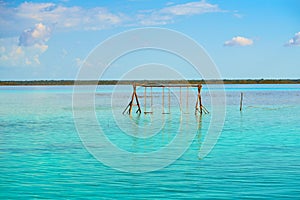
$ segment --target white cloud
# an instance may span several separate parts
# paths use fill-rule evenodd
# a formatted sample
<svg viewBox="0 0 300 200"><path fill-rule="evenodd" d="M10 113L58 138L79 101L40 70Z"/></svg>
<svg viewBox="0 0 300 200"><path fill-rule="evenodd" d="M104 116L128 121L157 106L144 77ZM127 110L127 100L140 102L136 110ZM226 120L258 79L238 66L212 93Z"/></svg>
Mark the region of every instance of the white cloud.
<svg viewBox="0 0 300 200"><path fill-rule="evenodd" d="M16 7L12 7L5 4L0 4L0 60L1 66L8 67L18 67L37 66L41 64L40 59L40 55L44 53L48 48L47 42L51 36L54 27L61 30L72 30L76 29L81 30L85 30L89 29L98 30L120 23L122 18L119 16L111 13L104 8L99 7L88 9L74 6L72 7L67 7L50 3L31 3L25 2Z"/></svg>
<svg viewBox="0 0 300 200"><path fill-rule="evenodd" d="M186 4L180 4L164 8L159 12L163 13L175 15L191 15L207 13L212 12L217 12L221 11L217 5L210 4L203 0L202 1L185 3Z"/></svg>
<svg viewBox="0 0 300 200"><path fill-rule="evenodd" d="M123 13L114 13L103 7L84 8L77 6L64 6L63 3L58 4L52 3L42 3L24 2L15 7L9 6L6 4L0 4L0 58L1 66L17 66L40 65L39 56L45 52L48 48L47 42L51 36L54 29L63 31L78 30L101 30L118 26L137 26L162 25L174 22L177 17L204 14L202 13L219 12L223 11L215 4L210 4L203 0L181 4L169 3L163 8L144 11L139 11L131 16ZM77 59L79 65L81 61Z"/></svg>
<svg viewBox="0 0 300 200"><path fill-rule="evenodd" d="M152 12L154 13L146 14L141 14L137 15L138 23L139 24L144 26L148 26L163 25L171 23L174 21L173 17L168 15L161 15L160 13Z"/></svg>
<svg viewBox="0 0 300 200"><path fill-rule="evenodd" d="M5 30L0 34L5 35L11 35L12 31L16 34L33 25L41 23L51 25L55 25L55 28L59 30L101 30L117 26L140 25L160 25L172 23L176 17L183 16L197 15L205 13L218 12L222 11L217 4L212 4L208 3L204 0L200 1L196 1L182 4L167 3L166 7L160 9L156 9L145 11L139 11L131 16L128 15L123 12L114 13L103 7L84 8L77 6L64 6L63 4L47 3L40 3L26 2L22 3L16 7L9 7L5 5L0 5L0 30Z"/></svg>
<svg viewBox="0 0 300 200"><path fill-rule="evenodd" d="M139 20L139 24L144 25L150 26L153 25L162 25L166 24L173 23L176 17L182 16L201 15L199 14L218 12L223 12L219 7L217 4L210 4L208 3L204 0L200 1L190 2L189 3L173 5L166 6L166 7L159 10L152 10L144 11L137 15L137 19Z"/></svg>
<svg viewBox="0 0 300 200"><path fill-rule="evenodd" d="M2 66L10 67L13 66L37 66L41 64L39 59L40 55L44 53L48 49L48 45L46 43L50 37L52 30L51 28L41 23L38 23L32 28L27 29L22 32L19 38L15 37L5 38L0 39L0 62Z"/></svg>
<svg viewBox="0 0 300 200"><path fill-rule="evenodd" d="M45 41L46 43L50 37L52 30L50 27L48 27L41 23L37 23L34 28L24 30L20 36L19 39L19 45L22 46L32 46L36 44L44 45Z"/></svg>
<svg viewBox="0 0 300 200"><path fill-rule="evenodd" d="M285 45L288 46L300 46L300 32L295 33L295 36L288 41Z"/></svg>
<svg viewBox="0 0 300 200"><path fill-rule="evenodd" d="M251 39L239 36L235 37L234 36L231 40L225 41L224 46L249 46L253 44L253 40L251 40Z"/></svg>
<svg viewBox="0 0 300 200"><path fill-rule="evenodd" d="M48 45L42 44L36 44L33 46L36 50L37 49L42 53L43 53L48 49Z"/></svg>
<svg viewBox="0 0 300 200"><path fill-rule="evenodd" d="M77 67L79 67L83 64L83 60L82 59L77 57L78 58L74 58L76 59L74 60L76 64Z"/></svg>
<svg viewBox="0 0 300 200"><path fill-rule="evenodd" d="M4 38L0 39L0 50L1 48L0 60L1 66L10 67L22 67L33 66L37 66L41 64L39 59L40 55L46 51L48 47L47 45L43 44L36 44L29 46L19 46L19 40L16 36L11 38Z"/></svg>
<svg viewBox="0 0 300 200"><path fill-rule="evenodd" d="M55 24L56 29L88 30L99 30L109 28L122 23L127 17L120 13L116 14L109 12L106 8L102 7L86 8L75 6L69 7L52 3L39 3L25 2L14 8L0 5L0 30L12 30L15 32L19 32L23 30L27 27L33 24L37 24L41 22L44 24Z"/></svg>
<svg viewBox="0 0 300 200"><path fill-rule="evenodd" d="M241 18L240 19L244 17L244 15L239 13L239 11L238 10L234 10L233 12L233 16L237 18Z"/></svg>

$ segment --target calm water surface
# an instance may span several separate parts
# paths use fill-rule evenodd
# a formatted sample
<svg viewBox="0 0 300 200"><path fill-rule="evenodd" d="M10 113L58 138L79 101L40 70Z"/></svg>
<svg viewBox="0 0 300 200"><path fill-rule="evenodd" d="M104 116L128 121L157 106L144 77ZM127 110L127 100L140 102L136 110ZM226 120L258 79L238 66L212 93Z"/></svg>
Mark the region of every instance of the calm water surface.
<svg viewBox="0 0 300 200"><path fill-rule="evenodd" d="M226 114L224 128L216 146L210 154L202 160L197 157L210 122L210 114L202 116L201 121L193 115L194 99L194 93L189 93L190 101L186 108L186 102L182 102L184 112L191 112L184 115L190 119L189 124L183 127L185 132L194 131L196 126L197 134L192 144L183 156L167 167L157 171L139 174L121 172L104 165L93 157L82 144L75 127L72 110L72 94L73 88L69 86L0 87L0 198L4 199L51 198L49 199L64 198L143 199L157 198L180 199L202 198L207 199L271 199L300 198L300 85L226 85ZM180 111L173 95L171 99L171 115L161 115L160 107L155 108L155 115L160 116L165 123L159 133L151 138L145 139L137 139L122 133L112 117L111 100L111 94L114 86L99 86L95 98L96 113L100 124L108 133L109 139L121 148L133 152L149 152L157 150L170 142L176 133ZM113 110L121 113L127 104L131 91L130 87L124 89L117 97ZM134 115L132 119L142 127L149 122L149 117L143 115L139 118ZM202 93L204 105L210 110L209 93L205 86ZM243 111L239 111L240 92L244 92L244 100ZM160 91L154 90L155 100L154 104L159 104L158 98ZM140 100L143 104L143 90L140 90ZM120 115L126 121L130 118L126 115ZM137 129L135 133L140 135L141 129Z"/></svg>

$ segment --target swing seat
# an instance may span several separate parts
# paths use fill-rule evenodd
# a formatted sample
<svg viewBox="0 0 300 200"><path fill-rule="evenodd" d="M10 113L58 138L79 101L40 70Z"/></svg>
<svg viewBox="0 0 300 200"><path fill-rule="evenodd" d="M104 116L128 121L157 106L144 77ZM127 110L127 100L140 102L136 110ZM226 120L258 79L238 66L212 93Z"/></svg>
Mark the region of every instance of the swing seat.
<svg viewBox="0 0 300 200"><path fill-rule="evenodd" d="M153 112L151 111L145 111L144 114L153 114Z"/></svg>

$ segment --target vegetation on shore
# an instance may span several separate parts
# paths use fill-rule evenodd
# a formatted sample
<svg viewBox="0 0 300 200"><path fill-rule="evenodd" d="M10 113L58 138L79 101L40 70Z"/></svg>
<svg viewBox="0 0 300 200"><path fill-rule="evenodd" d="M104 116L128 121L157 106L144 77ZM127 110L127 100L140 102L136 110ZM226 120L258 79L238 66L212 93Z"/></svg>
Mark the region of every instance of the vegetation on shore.
<svg viewBox="0 0 300 200"><path fill-rule="evenodd" d="M184 84L188 82L191 84L300 84L300 79L249 79L229 80L225 79L225 80L173 80L123 80L119 81L115 80L101 80L97 81L83 80L79 81L69 80L33 80L27 81L29 80L21 81L0 81L0 86L7 86L36 85L49 85L47 86L56 85L74 85L74 83L84 85L90 85L94 84L98 82L98 85L113 85L120 84L127 85L135 83L142 84L156 83L159 84Z"/></svg>

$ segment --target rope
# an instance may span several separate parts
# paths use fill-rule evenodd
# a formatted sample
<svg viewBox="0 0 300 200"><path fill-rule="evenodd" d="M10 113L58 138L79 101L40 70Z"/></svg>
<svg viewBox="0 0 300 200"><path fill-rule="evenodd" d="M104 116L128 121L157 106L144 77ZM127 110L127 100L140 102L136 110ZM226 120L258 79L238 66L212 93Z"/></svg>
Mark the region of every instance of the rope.
<svg viewBox="0 0 300 200"><path fill-rule="evenodd" d="M188 94L189 91L187 86L186 99L186 112L188 112L188 100L189 92Z"/></svg>
<svg viewBox="0 0 300 200"><path fill-rule="evenodd" d="M168 104L169 114L170 112L170 88L167 89L169 89L168 100Z"/></svg>
<svg viewBox="0 0 300 200"><path fill-rule="evenodd" d="M162 109L163 109L162 113L164 113L164 88L163 86L162 95Z"/></svg>
<svg viewBox="0 0 300 200"><path fill-rule="evenodd" d="M182 112L182 88L180 86L180 109Z"/></svg>
<svg viewBox="0 0 300 200"><path fill-rule="evenodd" d="M146 112L146 86L144 89L144 112Z"/></svg>
<svg viewBox="0 0 300 200"><path fill-rule="evenodd" d="M152 87L151 88L151 112L153 112L152 108L153 110L153 100Z"/></svg>

